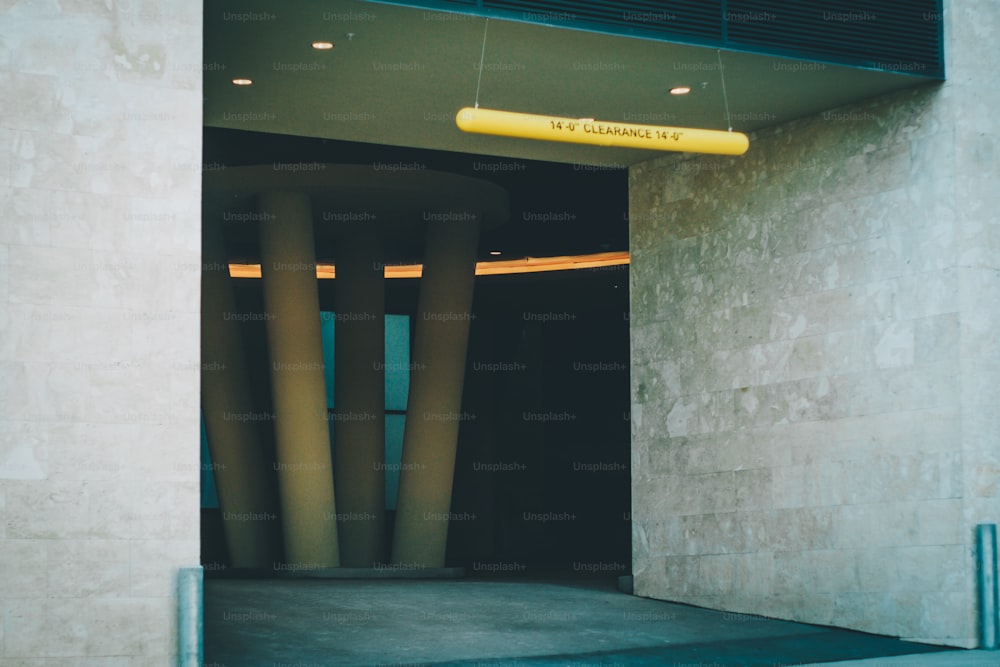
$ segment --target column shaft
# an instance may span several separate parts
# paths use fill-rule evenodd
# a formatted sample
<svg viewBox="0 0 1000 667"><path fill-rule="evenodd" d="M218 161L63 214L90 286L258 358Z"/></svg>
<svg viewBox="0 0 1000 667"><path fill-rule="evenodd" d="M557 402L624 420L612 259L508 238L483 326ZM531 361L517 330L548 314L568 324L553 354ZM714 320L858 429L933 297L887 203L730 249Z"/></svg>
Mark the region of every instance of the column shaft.
<svg viewBox="0 0 1000 667"><path fill-rule="evenodd" d="M201 333L202 345L201 402L222 517L224 534L231 566L239 568L269 569L279 557L281 541L277 496L271 458L267 450L265 435L259 429L270 427L248 417L254 410L254 402L250 386L247 362L221 230L210 220L203 227L202 321Z"/></svg>
<svg viewBox="0 0 1000 667"><path fill-rule="evenodd" d="M334 431L335 481L342 566L370 568L384 561L385 523L385 378L384 374L385 304L380 240L374 233L350 233L338 240L336 268L335 418Z"/></svg>
<svg viewBox="0 0 1000 667"><path fill-rule="evenodd" d="M471 311L478 233L478 216L459 213L431 217L428 229L412 361L413 365L407 411L392 558L394 563L409 566L444 567L452 488Z"/></svg>
<svg viewBox="0 0 1000 667"><path fill-rule="evenodd" d="M259 196L258 203L264 219L260 224L262 282L270 356L276 439L278 483L281 501L286 561L308 567L335 567L340 565L325 390L313 229L309 198L302 193L270 192Z"/></svg>

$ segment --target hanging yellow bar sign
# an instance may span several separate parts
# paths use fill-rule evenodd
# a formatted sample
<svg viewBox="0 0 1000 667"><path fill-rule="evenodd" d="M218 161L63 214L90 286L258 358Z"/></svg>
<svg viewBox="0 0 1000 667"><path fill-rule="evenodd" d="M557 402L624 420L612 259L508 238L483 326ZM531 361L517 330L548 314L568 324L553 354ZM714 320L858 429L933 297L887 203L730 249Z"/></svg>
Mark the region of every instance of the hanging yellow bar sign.
<svg viewBox="0 0 1000 667"><path fill-rule="evenodd" d="M737 132L623 123L520 113L478 108L464 107L456 114L456 125L463 131L468 132L530 139L643 149L730 155L741 155L749 149L749 139L745 134Z"/></svg>

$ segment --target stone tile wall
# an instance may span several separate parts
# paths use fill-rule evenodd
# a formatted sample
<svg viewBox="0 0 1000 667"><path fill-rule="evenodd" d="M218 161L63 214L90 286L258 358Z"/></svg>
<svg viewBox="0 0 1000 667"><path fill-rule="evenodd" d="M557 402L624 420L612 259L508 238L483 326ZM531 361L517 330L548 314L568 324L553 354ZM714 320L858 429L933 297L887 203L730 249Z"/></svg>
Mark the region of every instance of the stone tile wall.
<svg viewBox="0 0 1000 667"><path fill-rule="evenodd" d="M0 8L0 228L0 663L7 665L173 665L176 661L176 571L180 567L199 563L199 336L202 4L183 0L169 2L116 1L88 3L6 2Z"/></svg>
<svg viewBox="0 0 1000 667"><path fill-rule="evenodd" d="M1000 152L997 75L983 49L998 33L1000 6L991 2L945 2L949 80L775 127L754 137L745 157L668 156L633 166L630 178L632 279L633 511L635 589L638 594L740 612L844 627L959 647L976 645L974 524L1000 521L1000 289L998 228Z"/></svg>

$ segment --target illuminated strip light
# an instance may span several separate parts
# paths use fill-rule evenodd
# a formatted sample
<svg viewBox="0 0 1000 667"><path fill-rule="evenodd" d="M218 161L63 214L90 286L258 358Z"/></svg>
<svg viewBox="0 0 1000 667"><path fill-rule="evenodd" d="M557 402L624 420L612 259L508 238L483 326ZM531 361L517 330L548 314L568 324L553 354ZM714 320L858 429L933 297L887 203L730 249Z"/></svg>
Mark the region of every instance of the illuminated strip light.
<svg viewBox="0 0 1000 667"><path fill-rule="evenodd" d="M728 155L741 155L748 150L749 142L747 135L737 132L623 123L530 114L466 107L459 110L456 116L456 125L463 131L467 132L520 138L618 147Z"/></svg>
<svg viewBox="0 0 1000 667"><path fill-rule="evenodd" d="M476 263L476 275L502 275L595 268L630 264L630 257L628 251L572 256L563 256L536 258L529 257L515 260L483 261ZM384 278L421 278L423 268L420 263L410 265L385 265L384 270ZM249 264L229 263L229 269L231 278L261 278L261 264ZM317 264L317 279L332 279L336 277L335 266L331 264Z"/></svg>

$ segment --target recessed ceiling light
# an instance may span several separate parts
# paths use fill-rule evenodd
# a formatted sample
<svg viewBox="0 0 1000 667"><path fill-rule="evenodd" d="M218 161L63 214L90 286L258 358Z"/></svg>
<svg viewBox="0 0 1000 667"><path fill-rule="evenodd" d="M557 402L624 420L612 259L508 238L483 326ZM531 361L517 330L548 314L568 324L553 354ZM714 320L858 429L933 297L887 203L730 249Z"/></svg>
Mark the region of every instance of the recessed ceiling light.
<svg viewBox="0 0 1000 667"><path fill-rule="evenodd" d="M333 42L323 41L316 41L311 44L313 49L320 50L329 50L334 48Z"/></svg>
<svg viewBox="0 0 1000 667"><path fill-rule="evenodd" d="M249 86L253 83L251 79L247 78L235 78L231 80L233 84L239 86Z"/></svg>
<svg viewBox="0 0 1000 667"><path fill-rule="evenodd" d="M687 86L680 86L669 89L670 94L675 95L683 95L687 94L691 92L691 88Z"/></svg>

